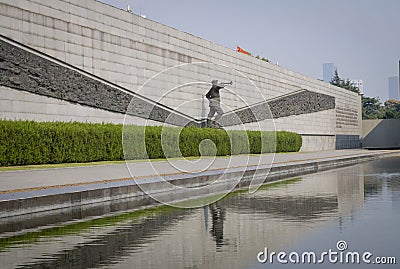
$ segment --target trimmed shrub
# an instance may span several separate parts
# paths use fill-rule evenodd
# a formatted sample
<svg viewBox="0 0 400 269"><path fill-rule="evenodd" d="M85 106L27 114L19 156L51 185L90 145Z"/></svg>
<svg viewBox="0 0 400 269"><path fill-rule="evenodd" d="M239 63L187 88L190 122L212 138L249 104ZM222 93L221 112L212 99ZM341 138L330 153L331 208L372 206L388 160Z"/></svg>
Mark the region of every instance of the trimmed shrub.
<svg viewBox="0 0 400 269"><path fill-rule="evenodd" d="M284 131L278 131L276 137L277 141L276 146L276 152L298 152L300 149L302 145L302 139L301 135L295 133Z"/></svg>
<svg viewBox="0 0 400 269"><path fill-rule="evenodd" d="M223 156L233 154L263 153L274 152L282 152L299 151L302 144L301 136L295 133L282 131L276 132L244 131L226 131L221 129L199 128L190 127L185 128L154 126L126 126L111 124L93 124L73 122L68 123L62 122L44 122L0 120L0 166L8 166L33 164L74 163L131 159L150 159L172 157L183 157L207 155L212 156Z"/></svg>
<svg viewBox="0 0 400 269"><path fill-rule="evenodd" d="M16 121L6 121L2 120L0 123L0 166L55 163L84 162L114 160L118 160L123 158L121 140L122 126L110 124L97 124L50 122Z"/></svg>

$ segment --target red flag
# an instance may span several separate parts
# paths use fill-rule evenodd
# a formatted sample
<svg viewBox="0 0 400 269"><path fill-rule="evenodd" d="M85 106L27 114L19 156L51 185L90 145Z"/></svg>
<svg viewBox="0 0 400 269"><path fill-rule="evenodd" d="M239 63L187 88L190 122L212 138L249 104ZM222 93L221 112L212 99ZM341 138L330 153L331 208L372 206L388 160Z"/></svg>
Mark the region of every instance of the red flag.
<svg viewBox="0 0 400 269"><path fill-rule="evenodd" d="M246 51L240 47L238 45L237 47L237 51L244 54L251 55L251 53Z"/></svg>

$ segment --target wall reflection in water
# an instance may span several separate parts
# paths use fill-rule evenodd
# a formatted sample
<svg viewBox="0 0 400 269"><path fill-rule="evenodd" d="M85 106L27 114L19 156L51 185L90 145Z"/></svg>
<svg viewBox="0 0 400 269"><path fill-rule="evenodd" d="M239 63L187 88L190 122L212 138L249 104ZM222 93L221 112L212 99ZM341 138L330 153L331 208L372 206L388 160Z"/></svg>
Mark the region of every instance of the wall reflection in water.
<svg viewBox="0 0 400 269"><path fill-rule="evenodd" d="M392 193L394 208L398 211L400 207L399 159L392 158L341 169L306 176L290 183L261 189L256 194L237 193L206 207L190 210L167 208L145 211L140 214L132 213L90 222L75 224L12 236L8 236L1 239L0 257L3 268L162 268L244 268L253 266L257 263L255 255L267 245L271 251L286 249L318 228L334 223L342 218L350 218L357 212L362 211L368 197L380 195L385 187ZM392 176L382 181L384 174Z"/></svg>

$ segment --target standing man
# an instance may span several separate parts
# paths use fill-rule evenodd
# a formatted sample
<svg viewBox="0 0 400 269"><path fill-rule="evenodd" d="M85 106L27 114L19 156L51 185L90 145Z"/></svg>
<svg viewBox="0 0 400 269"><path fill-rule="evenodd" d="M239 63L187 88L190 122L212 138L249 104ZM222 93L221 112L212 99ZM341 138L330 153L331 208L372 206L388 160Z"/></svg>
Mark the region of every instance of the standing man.
<svg viewBox="0 0 400 269"><path fill-rule="evenodd" d="M224 88L224 86L228 84L232 85L232 82L228 83L222 83L218 84L218 80L212 80L211 83L212 83L212 87L211 88L206 95L206 97L209 101L210 112L209 112L208 117L207 117L210 121L216 112L215 121L216 121L220 119L224 113L220 106L220 89Z"/></svg>

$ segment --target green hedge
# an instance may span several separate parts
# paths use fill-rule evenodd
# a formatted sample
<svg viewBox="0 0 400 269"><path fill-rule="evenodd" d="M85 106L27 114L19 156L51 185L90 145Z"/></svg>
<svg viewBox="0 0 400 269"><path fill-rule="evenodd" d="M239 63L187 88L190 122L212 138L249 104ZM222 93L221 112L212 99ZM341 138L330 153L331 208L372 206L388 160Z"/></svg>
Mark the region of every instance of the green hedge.
<svg viewBox="0 0 400 269"><path fill-rule="evenodd" d="M162 158L169 157L213 155L221 156L233 154L261 153L274 152L276 143L276 152L282 152L299 151L302 144L301 135L289 132L229 131L205 128L179 128L155 126L127 126L111 124L99 124L50 122L15 121L0 120L0 166L6 166L36 164L106 161L130 159Z"/></svg>

